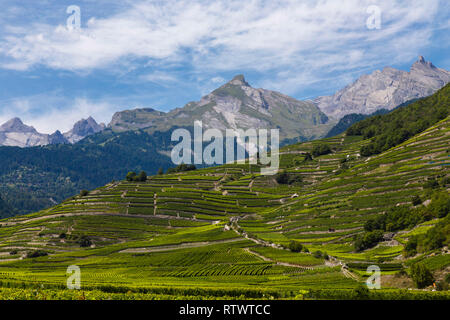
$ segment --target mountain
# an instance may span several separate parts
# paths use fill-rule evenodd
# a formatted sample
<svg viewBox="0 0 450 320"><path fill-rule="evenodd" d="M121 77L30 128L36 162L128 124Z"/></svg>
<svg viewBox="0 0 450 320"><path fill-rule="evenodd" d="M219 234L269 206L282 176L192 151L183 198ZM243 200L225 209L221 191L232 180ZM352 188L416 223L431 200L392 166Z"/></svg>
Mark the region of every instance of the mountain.
<svg viewBox="0 0 450 320"><path fill-rule="evenodd" d="M313 103L308 101L300 101L280 93L264 89L255 89L248 84L243 75L238 75L227 83L203 97L200 101L187 103L184 107L175 109L167 113L162 112L151 109L136 109L115 113L108 127L118 132L126 130L140 129L145 128L147 132L151 133L155 131L166 131L174 127L192 127L195 120L201 120L205 129L214 128L222 130L228 129L269 128L280 128L280 139L297 138L304 140L321 137L327 132L334 123L330 123L327 116Z"/></svg>
<svg viewBox="0 0 450 320"><path fill-rule="evenodd" d="M33 127L25 125L20 118L13 118L0 126L0 146L10 146L27 147L42 146L52 144L60 144L75 143L88 136L104 130L105 126L103 123L99 125L91 116L87 119L82 119L75 124L72 130L63 134L58 130L52 134L46 134L40 133Z"/></svg>
<svg viewBox="0 0 450 320"><path fill-rule="evenodd" d="M64 133L64 137L71 143L75 143L81 140L86 137L101 131L105 129L105 125L103 123L99 124L91 117L87 119L83 119L75 123L72 129L68 132Z"/></svg>
<svg viewBox="0 0 450 320"><path fill-rule="evenodd" d="M370 114L380 109L384 109L391 110L397 106L409 100L420 98L430 95L450 82L450 72L436 67L431 62L427 62L421 55L418 60L412 65L409 72L399 70L389 67L374 72L368 75L364 75L353 83L331 96L320 97L314 100L322 111L330 117L338 119L348 114L354 113L363 114Z"/></svg>
<svg viewBox="0 0 450 320"><path fill-rule="evenodd" d="M15 146L24 147L45 145L49 143L49 135L38 133L35 128L26 125L18 118L13 118L0 126L0 145L7 146Z"/></svg>

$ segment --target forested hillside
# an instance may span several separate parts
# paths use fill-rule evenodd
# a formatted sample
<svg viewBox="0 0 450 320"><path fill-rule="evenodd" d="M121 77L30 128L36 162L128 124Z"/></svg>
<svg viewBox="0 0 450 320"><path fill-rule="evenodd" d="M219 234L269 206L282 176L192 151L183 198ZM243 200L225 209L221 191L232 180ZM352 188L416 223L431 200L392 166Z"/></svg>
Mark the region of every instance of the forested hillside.
<svg viewBox="0 0 450 320"><path fill-rule="evenodd" d="M349 136L355 135L361 136L365 139L371 139L371 142L361 148L361 155L368 156L380 153L400 144L415 135L441 120L445 119L450 113L450 84L448 84L432 96L419 100L403 108L399 108L388 114L371 117L355 124L350 127L345 133Z"/></svg>
<svg viewBox="0 0 450 320"><path fill-rule="evenodd" d="M168 168L170 164L170 158L158 151L167 149L166 143L170 140L170 136L166 133L155 132L152 136L142 131L132 131L120 133L114 133L108 129L73 145L51 145L40 147L23 148L15 147L0 147L0 193L7 204L21 214L32 212L48 207L78 193L83 189L92 189L114 180L123 178L129 170L139 171L144 170L151 174L156 173L159 167Z"/></svg>

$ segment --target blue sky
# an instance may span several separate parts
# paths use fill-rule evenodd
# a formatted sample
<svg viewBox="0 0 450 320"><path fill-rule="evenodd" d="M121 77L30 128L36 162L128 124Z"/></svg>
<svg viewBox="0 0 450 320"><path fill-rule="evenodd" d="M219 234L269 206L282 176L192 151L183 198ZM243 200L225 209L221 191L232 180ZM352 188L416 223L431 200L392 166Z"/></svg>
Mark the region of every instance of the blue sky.
<svg viewBox="0 0 450 320"><path fill-rule="evenodd" d="M236 74L244 74L250 85L279 91L299 99L309 99L322 95L332 94L362 75L387 66L407 70L420 54L440 68L450 69L449 45L450 5L449 0L393 1L374 0L368 1L344 0L296 1L228 0L147 1L61 0L21 1L3 0L0 17L0 124L16 115L40 131L50 133L57 129L68 131L75 121L91 115L100 122L109 122L115 111L139 107L151 107L165 112L193 101L229 80ZM80 7L81 28L73 30L67 27L67 8L70 4ZM367 24L376 14L370 7L375 5L380 14L379 29Z"/></svg>

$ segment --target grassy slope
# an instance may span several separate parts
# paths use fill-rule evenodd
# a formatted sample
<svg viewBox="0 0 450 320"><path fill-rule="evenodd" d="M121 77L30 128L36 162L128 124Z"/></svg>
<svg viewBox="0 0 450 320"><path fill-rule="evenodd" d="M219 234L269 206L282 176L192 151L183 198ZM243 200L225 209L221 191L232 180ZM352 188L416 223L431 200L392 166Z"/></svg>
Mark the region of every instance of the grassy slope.
<svg viewBox="0 0 450 320"><path fill-rule="evenodd" d="M426 177L449 174L449 153L450 117L421 134L382 154L368 158L358 157L360 146L368 142L358 137L337 137L290 146L282 149L281 166L291 173L301 175L305 181L301 187L278 186L273 178L256 175L258 168L245 165L230 165L179 174L152 177L145 183L117 182L95 190L85 197L76 197L45 211L0 221L0 280L3 284L23 282L60 286L65 286L67 266L75 264L81 267L83 288L106 286L129 288L152 288L154 293L164 287L179 288L175 295L236 295L257 296L282 294L292 297L301 289L352 289L365 274L356 264L351 273L341 269L340 263L364 262L373 263L389 262L381 267L387 275L409 264L400 258L406 233L396 235L397 243L384 244L360 253L353 253L352 236L361 232L365 220L397 204L410 202L415 193L425 198L423 187ZM325 251L334 258L327 263L308 254L294 254L275 246L288 243L292 239L300 240L311 251ZM314 145L327 142L334 149L333 153L302 164L302 153L310 151ZM450 266L449 256L439 254L434 257L421 257L434 271ZM24 257L29 250L46 250L50 256L31 259ZM90 236L95 246L81 249L77 241L82 235ZM204 292L188 292L186 288L203 288ZM234 230L224 230L232 217ZM427 231L425 226L408 232L418 233ZM340 159L351 158L344 170ZM63 232L67 235L64 240L59 237ZM273 244L274 248L263 247Z"/></svg>

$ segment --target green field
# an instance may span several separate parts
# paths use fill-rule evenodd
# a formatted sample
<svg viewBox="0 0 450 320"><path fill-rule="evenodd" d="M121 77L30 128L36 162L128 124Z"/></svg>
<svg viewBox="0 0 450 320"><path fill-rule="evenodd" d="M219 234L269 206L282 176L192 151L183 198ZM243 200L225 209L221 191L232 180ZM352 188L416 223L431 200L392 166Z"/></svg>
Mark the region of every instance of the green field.
<svg viewBox="0 0 450 320"><path fill-rule="evenodd" d="M439 221L430 220L416 227L395 232L392 238L362 252L355 252L354 237L364 232L364 225L366 221L398 205L412 206L412 196L417 195L424 201L431 199L431 191L426 186L429 177L441 179L449 176L450 119L448 118L396 147L375 156L361 157L358 150L369 141L355 136L339 136L327 139L288 146L281 150L281 169L302 178L299 184L279 185L272 176L260 176L258 167L245 164L220 166L188 172L149 177L145 182L114 182L90 192L85 196L75 196L47 210L24 216L18 216L0 221L0 299L105 299L246 298L349 298L356 287L367 278L366 268L373 263L381 267L383 290L379 291L377 298L449 298L448 293L397 289L393 285L383 286L383 278L408 270L413 262L422 261L439 277L449 273L450 255L442 249L425 252L410 258L401 255L410 236L424 234ZM67 267L77 265L81 271L81 291L66 290ZM304 154L322 142L331 146L332 153L304 161ZM293 239L299 242L310 252L295 253L286 248ZM48 255L31 258L28 254L39 250ZM327 258L317 256L317 251L328 254ZM449 191L448 186L441 186L441 191Z"/></svg>

